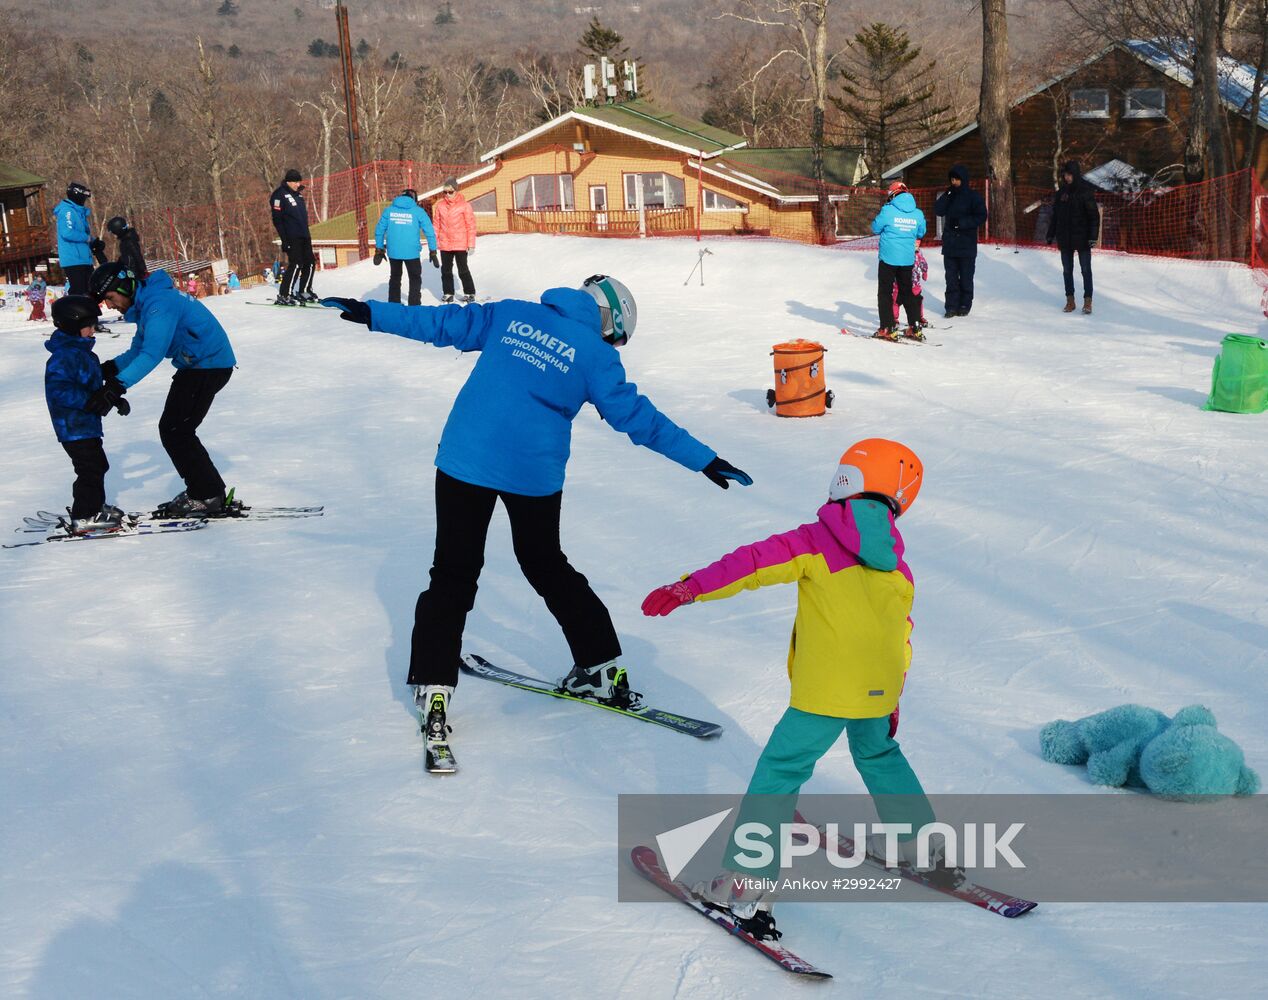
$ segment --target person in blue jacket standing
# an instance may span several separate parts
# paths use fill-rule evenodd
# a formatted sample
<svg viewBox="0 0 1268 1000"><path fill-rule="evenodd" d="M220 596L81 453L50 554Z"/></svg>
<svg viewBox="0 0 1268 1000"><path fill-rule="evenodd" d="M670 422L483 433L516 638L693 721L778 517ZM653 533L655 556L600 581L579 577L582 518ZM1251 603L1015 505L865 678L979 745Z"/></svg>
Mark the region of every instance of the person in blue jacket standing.
<svg viewBox="0 0 1268 1000"><path fill-rule="evenodd" d="M893 315L893 289L896 282L908 325L901 335L918 340L925 339L921 330L919 305L912 291L912 270L915 262L916 242L926 234L926 220L903 181L895 181L889 186L886 203L872 223L872 232L879 236L878 301L879 326L874 336L895 341L900 337Z"/></svg>
<svg viewBox="0 0 1268 1000"><path fill-rule="evenodd" d="M936 215L945 219L942 237L942 250L946 283L945 302L946 317L968 316L972 307L974 295L974 277L978 243L978 229L988 220L987 206L982 196L970 188L967 168L961 164L952 165L948 175L949 186L936 200L934 210Z"/></svg>
<svg viewBox="0 0 1268 1000"><path fill-rule="evenodd" d="M166 356L176 369L159 424L160 439L186 488L171 501L160 506L162 516L214 516L226 514L224 482L196 433L218 392L228 383L236 361L226 331L202 302L176 289L166 271L155 271L143 280L123 264L111 262L96 269L90 279L93 298L110 304L138 327L128 351L102 364L105 383L101 391L103 404L109 405L153 371Z"/></svg>
<svg viewBox="0 0 1268 1000"><path fill-rule="evenodd" d="M86 203L91 197L91 190L79 181L68 184L65 198L56 205L54 212L56 221L59 263L69 283L69 294L84 295L88 293L89 281L93 268L94 255L103 254L105 242L92 234L90 209ZM104 263L104 255L100 259Z"/></svg>
<svg viewBox="0 0 1268 1000"><path fill-rule="evenodd" d="M415 307L339 298L324 298L321 304L339 308L344 319L424 343L481 353L449 414L436 456L436 543L429 588L420 595L416 607L408 681L413 687L428 745L444 738L449 699L457 680L465 620L474 603L490 517L499 498L508 512L515 554L526 577L563 630L575 665L559 686L568 693L613 704L628 704L634 697L618 659L622 651L608 611L582 574L572 567L560 546L561 503L573 421L584 404L591 403L610 427L725 488L733 481L746 486L753 480L662 414L627 379L617 348L630 340L638 314L630 290L613 278L595 274L580 288L551 288L536 302L509 300L486 304Z"/></svg>
<svg viewBox="0 0 1268 1000"><path fill-rule="evenodd" d="M421 301L421 272L420 255L421 241L425 237L429 252L429 262L435 267L439 267L436 234L428 213L419 205L415 189L407 188L384 209L379 218L375 231L376 247L373 258L374 265L380 265L386 255L390 267L388 297L389 303L400 303L402 268L407 272L409 281L408 305L419 305Z"/></svg>

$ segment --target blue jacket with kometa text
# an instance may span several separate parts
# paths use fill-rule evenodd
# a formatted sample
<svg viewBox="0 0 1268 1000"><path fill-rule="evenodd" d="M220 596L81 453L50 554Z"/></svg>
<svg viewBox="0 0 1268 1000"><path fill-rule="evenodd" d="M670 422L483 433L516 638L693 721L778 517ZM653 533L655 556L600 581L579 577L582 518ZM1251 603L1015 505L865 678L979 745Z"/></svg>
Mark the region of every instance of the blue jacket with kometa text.
<svg viewBox="0 0 1268 1000"><path fill-rule="evenodd" d="M61 267L91 265L95 262L89 246L93 238L90 221L90 209L85 205L79 205L66 198L59 202L54 211L56 219L59 263Z"/></svg>
<svg viewBox="0 0 1268 1000"><path fill-rule="evenodd" d="M132 306L125 315L126 320L138 326L129 349L114 359L118 369L118 379L126 387L131 387L148 375L166 356L176 368L212 369L233 367L236 362L227 334L217 319L200 301L176 289L166 271L156 271L145 279Z"/></svg>
<svg viewBox="0 0 1268 1000"><path fill-rule="evenodd" d="M562 490L569 453L572 422L584 404L590 402L613 428L692 471L701 471L717 454L663 415L627 378L616 347L602 340L599 310L593 298L577 289L555 288L544 292L539 303L509 299L497 303L427 307L370 301L371 329L441 346L482 352L453 406L441 438L435 464L443 473L467 483L525 496L547 496Z"/></svg>
<svg viewBox="0 0 1268 1000"><path fill-rule="evenodd" d="M86 338L58 330L44 343L51 356L46 363L45 378L46 401L58 441L64 442L103 437L102 418L84 409L89 397L103 385L101 366L94 352L95 338Z"/></svg>
<svg viewBox="0 0 1268 1000"><path fill-rule="evenodd" d="M904 190L884 206L872 224L872 232L880 236L879 255L881 262L895 266L912 266L915 261L915 242L926 234L926 219L917 206L914 197Z"/></svg>
<svg viewBox="0 0 1268 1000"><path fill-rule="evenodd" d="M375 240L377 248L386 249L388 258L401 260L416 259L420 256L420 232L425 235L429 250L433 252L437 249L436 235L429 214L411 197L402 193L381 214L375 230Z"/></svg>

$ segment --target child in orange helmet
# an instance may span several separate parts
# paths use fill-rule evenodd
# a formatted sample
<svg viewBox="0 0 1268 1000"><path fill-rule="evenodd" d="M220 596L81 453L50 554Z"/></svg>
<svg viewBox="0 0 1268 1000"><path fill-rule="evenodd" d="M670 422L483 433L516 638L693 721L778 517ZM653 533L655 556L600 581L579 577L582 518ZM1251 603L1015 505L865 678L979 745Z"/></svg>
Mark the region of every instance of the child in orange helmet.
<svg viewBox="0 0 1268 1000"><path fill-rule="evenodd" d="M737 826L758 814L773 829L793 819L797 794L819 760L845 731L855 763L884 823L911 823L912 834L898 837L901 861L915 863L915 833L934 818L921 786L895 739L899 701L911 655L909 640L914 583L896 521L913 503L922 485L922 463L907 446L885 439L867 439L850 446L841 458L829 488L829 498L813 522L738 549L706 567L651 592L641 605L645 616L667 615L684 604L730 597L741 591L784 582L798 584L798 606L788 660L792 699L759 758L746 794L766 799L746 799ZM752 888L755 875L776 876L776 868L747 872L743 882L736 881L736 865L728 863L729 871L693 890L709 903L729 910L756 936L776 936L767 891Z"/></svg>

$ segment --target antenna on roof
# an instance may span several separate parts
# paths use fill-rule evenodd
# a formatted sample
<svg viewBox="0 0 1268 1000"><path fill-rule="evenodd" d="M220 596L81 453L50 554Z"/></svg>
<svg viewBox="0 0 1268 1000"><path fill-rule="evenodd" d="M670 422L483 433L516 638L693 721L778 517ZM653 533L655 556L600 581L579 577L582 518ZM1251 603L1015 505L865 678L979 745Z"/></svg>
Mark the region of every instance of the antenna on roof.
<svg viewBox="0 0 1268 1000"><path fill-rule="evenodd" d="M626 92L626 96L631 99L637 96L638 89L637 76L637 66L634 61L626 60L623 65L624 88Z"/></svg>
<svg viewBox="0 0 1268 1000"><path fill-rule="evenodd" d="M601 85L609 103L615 102L618 92L616 81L616 68L614 63L605 56L601 56L600 66Z"/></svg>
<svg viewBox="0 0 1268 1000"><path fill-rule="evenodd" d="M597 67L592 63L585 64L583 77L584 99L587 101L595 101L598 96L597 73Z"/></svg>

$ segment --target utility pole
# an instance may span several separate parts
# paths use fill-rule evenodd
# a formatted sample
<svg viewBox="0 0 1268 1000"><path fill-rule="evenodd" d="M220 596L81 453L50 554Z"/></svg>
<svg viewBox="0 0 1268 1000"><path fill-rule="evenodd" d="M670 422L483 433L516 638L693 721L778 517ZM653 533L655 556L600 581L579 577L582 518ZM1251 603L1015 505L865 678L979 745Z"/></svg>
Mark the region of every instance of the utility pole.
<svg viewBox="0 0 1268 1000"><path fill-rule="evenodd" d="M354 200L357 228L358 250L361 259L365 259L369 254L365 196L361 168L363 164L356 101L356 92L348 23L348 11L341 0L336 1L336 16L342 71L346 118L351 162L354 184Z"/></svg>

